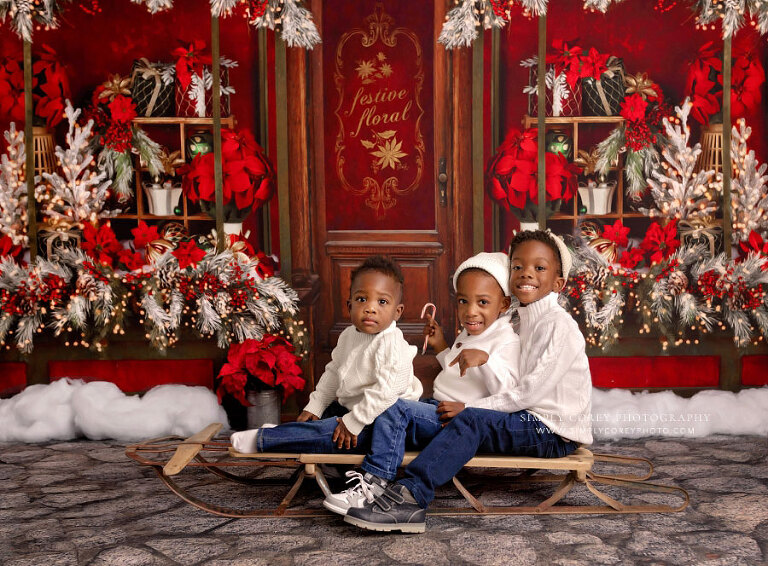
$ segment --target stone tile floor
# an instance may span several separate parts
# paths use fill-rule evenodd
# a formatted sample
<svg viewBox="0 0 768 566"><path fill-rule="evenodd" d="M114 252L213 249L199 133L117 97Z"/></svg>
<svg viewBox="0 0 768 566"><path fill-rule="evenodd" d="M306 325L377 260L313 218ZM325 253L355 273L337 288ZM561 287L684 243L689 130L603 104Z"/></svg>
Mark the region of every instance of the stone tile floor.
<svg viewBox="0 0 768 566"><path fill-rule="evenodd" d="M32 445L0 443L0 564L7 566L100 565L310 565L459 564L589 565L604 564L747 565L768 564L768 442L767 438L718 436L701 439L643 439L596 443L594 451L649 457L656 464L655 482L680 486L689 491L692 503L684 512L670 514L429 517L425 535L373 534L358 530L334 517L302 518L227 519L208 514L181 501L161 483L150 468L139 466L124 455L124 445L115 442L81 441ZM239 499L276 497L267 489L256 494L207 474L197 478L192 470L189 477L206 493ZM502 500L510 494L480 475L469 478L489 501ZM296 505L318 506L321 493L312 482L301 490ZM439 494L442 504L459 503L450 488Z"/></svg>

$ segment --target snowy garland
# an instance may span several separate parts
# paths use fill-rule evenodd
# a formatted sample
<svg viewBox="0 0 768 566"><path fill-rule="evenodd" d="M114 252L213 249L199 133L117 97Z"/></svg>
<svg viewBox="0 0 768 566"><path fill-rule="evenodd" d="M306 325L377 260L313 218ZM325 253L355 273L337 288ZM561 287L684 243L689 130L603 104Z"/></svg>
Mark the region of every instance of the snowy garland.
<svg viewBox="0 0 768 566"><path fill-rule="evenodd" d="M215 336L219 346L225 348L231 343L251 338L260 340L265 333L286 332L300 351L305 338L302 324L293 320L298 311L297 293L278 277L261 277L255 264L228 251L207 253L197 264L183 267L172 253L167 253L145 270L120 274L77 249L59 252L57 262L52 262L39 257L30 265L21 265L8 257L0 258L0 346L13 345L24 354L33 351L35 337L46 330L63 339L65 344L102 350L111 335L125 334L126 317L137 318L144 327L151 346L162 351L176 343L186 329L201 337Z"/></svg>
<svg viewBox="0 0 768 566"><path fill-rule="evenodd" d="M0 0L0 20L4 21L8 19L12 28L23 40L31 42L34 25L38 24L48 29L58 28L58 15L61 11L59 0Z"/></svg>

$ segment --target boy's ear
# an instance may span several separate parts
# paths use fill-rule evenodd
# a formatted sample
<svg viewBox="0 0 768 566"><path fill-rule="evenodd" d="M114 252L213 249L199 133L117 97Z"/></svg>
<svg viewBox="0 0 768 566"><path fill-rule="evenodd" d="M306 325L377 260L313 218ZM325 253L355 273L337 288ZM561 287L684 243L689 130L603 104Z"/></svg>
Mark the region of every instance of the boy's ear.
<svg viewBox="0 0 768 566"><path fill-rule="evenodd" d="M347 299L346 304L348 310L348 314L351 314L351 301Z"/></svg>
<svg viewBox="0 0 768 566"><path fill-rule="evenodd" d="M502 301L502 313L507 311L510 307L511 303L511 298L508 296L504 296L503 300Z"/></svg>
<svg viewBox="0 0 768 566"><path fill-rule="evenodd" d="M566 281L564 277L560 276L555 279L553 286L553 290L557 293L560 293L563 289L565 287Z"/></svg>
<svg viewBox="0 0 768 566"><path fill-rule="evenodd" d="M404 311L404 304L401 303L397 305L394 318L395 321L398 321L401 317Z"/></svg>

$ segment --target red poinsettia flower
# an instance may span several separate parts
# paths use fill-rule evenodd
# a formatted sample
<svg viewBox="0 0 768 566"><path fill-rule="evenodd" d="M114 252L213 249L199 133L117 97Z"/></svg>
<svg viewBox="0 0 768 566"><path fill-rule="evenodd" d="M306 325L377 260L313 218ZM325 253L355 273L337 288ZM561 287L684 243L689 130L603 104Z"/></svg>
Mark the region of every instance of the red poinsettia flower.
<svg viewBox="0 0 768 566"><path fill-rule="evenodd" d="M620 247L626 247L628 244L628 236L631 228L623 226L621 219L617 219L613 225L608 225L604 227L602 237L610 240L616 243Z"/></svg>
<svg viewBox="0 0 768 566"><path fill-rule="evenodd" d="M109 224L103 224L97 230L92 224L86 223L83 229L83 241L81 246L84 251L98 263L106 265L113 266L115 258L123 248Z"/></svg>
<svg viewBox="0 0 768 566"><path fill-rule="evenodd" d="M119 263L123 265L129 271L134 271L142 268L146 263L144 256L140 253L135 252L129 249L122 249L118 254Z"/></svg>
<svg viewBox="0 0 768 566"><path fill-rule="evenodd" d="M590 48L588 55L582 58L582 63L580 76L582 78L586 78L590 77L596 80L600 80L602 75L607 69L607 61L611 56L607 54L601 54L594 48Z"/></svg>
<svg viewBox="0 0 768 566"><path fill-rule="evenodd" d="M110 113L114 121L121 123L128 123L136 117L136 107L132 100L129 97L120 95L115 97L109 104Z"/></svg>
<svg viewBox="0 0 768 566"><path fill-rule="evenodd" d="M207 253L202 249L193 241L181 242L176 249L171 252L177 259L179 264L179 269L184 269L189 266L195 266Z"/></svg>
<svg viewBox="0 0 768 566"><path fill-rule="evenodd" d="M176 66L176 75L181 85L183 90L186 90L191 82L193 73L201 77L205 64L209 65L213 62L211 56L203 53L206 46L205 42L201 40L195 40L190 45L180 41L182 47L177 48L172 51L172 55L177 59Z"/></svg>
<svg viewBox="0 0 768 566"><path fill-rule="evenodd" d="M644 254L642 250L638 248L632 248L622 252L619 258L619 262L622 267L630 269L634 269L638 264L642 262L644 258Z"/></svg>
<svg viewBox="0 0 768 566"><path fill-rule="evenodd" d="M300 358L293 353L294 349L292 344L282 337L273 335L265 335L262 340L248 339L239 344L230 345L228 359L218 376L221 380L217 389L220 402L224 393L230 393L244 405L248 405L245 396L246 389L263 387L272 388L278 387L282 389L284 402L294 391L304 388L305 381L301 376Z"/></svg>
<svg viewBox="0 0 768 566"><path fill-rule="evenodd" d="M577 81L580 77L580 71L582 64L582 51L581 47L575 46L570 46L563 40L559 39L555 39L552 44L556 54L546 56L546 63L553 63L555 66L555 74L556 76L563 72L565 73L566 81L571 89L573 90Z"/></svg>
<svg viewBox="0 0 768 566"><path fill-rule="evenodd" d="M13 257L17 256L22 250L22 247L19 245L14 245L12 239L7 235L3 235L0 239L0 258L8 256Z"/></svg>
<svg viewBox="0 0 768 566"><path fill-rule="evenodd" d="M577 179L582 170L576 165L569 162L561 153L545 152L546 168L546 192L548 201L560 200L567 201L574 197L577 191ZM536 196L531 201L538 204L538 187L536 187Z"/></svg>
<svg viewBox="0 0 768 566"><path fill-rule="evenodd" d="M274 195L274 169L261 148L254 140L252 134L246 130L239 132L223 128L222 133L223 189L224 205L233 202L238 209L251 209L260 207ZM183 186L185 194L194 202L200 201L215 202L214 153L197 154L191 164L180 168L179 172L184 175Z"/></svg>
<svg viewBox="0 0 768 566"><path fill-rule="evenodd" d="M621 103L621 116L631 122L639 121L645 119L645 113L649 103L638 93L634 93L624 98L624 99Z"/></svg>
<svg viewBox="0 0 768 566"><path fill-rule="evenodd" d="M768 257L768 241L764 241L760 235L752 229L747 240L739 242L739 250L740 260L745 260L750 253L755 253L761 256ZM768 260L762 264L762 271L768 271Z"/></svg>
<svg viewBox="0 0 768 566"><path fill-rule="evenodd" d="M672 255L679 247L680 241L675 238L677 234L677 220L673 220L662 228L658 223L654 222L649 228L640 246L649 255L651 264L658 263Z"/></svg>
<svg viewBox="0 0 768 566"><path fill-rule="evenodd" d="M134 249L139 250L144 249L149 242L160 239L160 236L157 227L153 225L151 226L147 225L144 221L140 221L138 226L130 230L134 237Z"/></svg>

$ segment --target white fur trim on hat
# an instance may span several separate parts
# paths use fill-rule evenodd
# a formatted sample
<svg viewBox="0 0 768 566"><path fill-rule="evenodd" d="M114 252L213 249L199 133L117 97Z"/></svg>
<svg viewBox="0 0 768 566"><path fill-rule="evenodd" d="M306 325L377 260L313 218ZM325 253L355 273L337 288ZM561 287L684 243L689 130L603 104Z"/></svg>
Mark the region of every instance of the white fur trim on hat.
<svg viewBox="0 0 768 566"><path fill-rule="evenodd" d="M554 241L558 248L560 257L561 267L563 277L567 280L572 266L572 257L568 248L561 237L555 234L548 229L547 232Z"/></svg>
<svg viewBox="0 0 768 566"><path fill-rule="evenodd" d="M510 296L509 283L509 259L506 253L500 252L482 252L465 260L456 270L453 277L453 282L454 290L456 290L458 278L462 272L468 269L479 269L485 271L495 278L499 284L505 296Z"/></svg>

